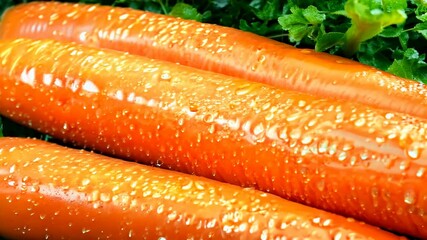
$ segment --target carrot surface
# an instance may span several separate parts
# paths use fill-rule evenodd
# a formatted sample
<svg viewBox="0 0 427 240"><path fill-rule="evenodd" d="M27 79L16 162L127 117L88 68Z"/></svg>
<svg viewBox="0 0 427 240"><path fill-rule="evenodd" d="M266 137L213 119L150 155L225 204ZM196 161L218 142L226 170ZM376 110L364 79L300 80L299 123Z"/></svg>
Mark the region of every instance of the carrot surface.
<svg viewBox="0 0 427 240"><path fill-rule="evenodd" d="M324 99L316 97L174 64L109 50L102 50L48 40L43 41L16 40L0 42L0 114L38 130L74 144L123 158L207 177L241 186L252 187L312 206L359 219L397 232L427 238L426 225L427 221L426 174L427 161L425 149L427 124L425 120L349 102Z"/></svg>
<svg viewBox="0 0 427 240"><path fill-rule="evenodd" d="M324 97L351 100L377 107L427 118L427 89L424 84L400 78L374 68L347 59L313 51L308 49L300 49L240 30L175 18L168 16L124 8L105 6L50 2L35 2L12 7L4 15L0 27L0 38L9 39L20 37L41 39L46 38L73 41L96 47L109 48L169 61L254 81L266 83L287 89L310 93Z"/></svg>
<svg viewBox="0 0 427 240"><path fill-rule="evenodd" d="M283 237L305 239L398 239L398 237L374 227L349 219L282 199L273 195L218 182L204 178L127 162L80 150L70 149L39 140L18 138L0 138L0 236L16 239L187 239L279 239Z"/></svg>

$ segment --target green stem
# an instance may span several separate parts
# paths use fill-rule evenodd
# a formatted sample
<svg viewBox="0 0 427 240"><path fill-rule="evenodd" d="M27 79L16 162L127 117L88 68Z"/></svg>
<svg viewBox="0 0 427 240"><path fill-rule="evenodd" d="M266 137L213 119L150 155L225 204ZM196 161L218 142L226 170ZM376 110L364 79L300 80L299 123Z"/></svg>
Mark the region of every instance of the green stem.
<svg viewBox="0 0 427 240"><path fill-rule="evenodd" d="M161 7L164 14L168 14L167 10L165 6L161 0L158 0L159 3Z"/></svg>
<svg viewBox="0 0 427 240"><path fill-rule="evenodd" d="M362 37L360 32L358 32L357 27L354 26L356 25L352 25L347 31L345 34L345 41L343 46L343 50L344 54L346 57L350 57L354 55L359 49L362 41L361 38Z"/></svg>
<svg viewBox="0 0 427 240"><path fill-rule="evenodd" d="M269 36L266 37L271 39L276 38L286 37L290 34L287 34L283 33L285 34L281 34Z"/></svg>
<svg viewBox="0 0 427 240"><path fill-rule="evenodd" d="M3 137L3 125L2 120L0 115L0 137Z"/></svg>

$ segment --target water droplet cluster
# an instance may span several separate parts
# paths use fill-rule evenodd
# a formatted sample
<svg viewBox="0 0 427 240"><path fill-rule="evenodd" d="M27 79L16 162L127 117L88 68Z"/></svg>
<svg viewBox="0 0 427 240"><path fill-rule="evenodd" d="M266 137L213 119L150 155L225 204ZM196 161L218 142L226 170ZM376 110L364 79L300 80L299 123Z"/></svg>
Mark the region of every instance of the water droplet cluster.
<svg viewBox="0 0 427 240"><path fill-rule="evenodd" d="M78 145L120 157L158 166L195 174L247 187L254 187L292 200L365 220L378 225L392 226L403 231L418 231L426 225L410 225L411 220L425 222L424 188L426 161L425 149L427 124L423 119L376 109L349 102L324 99L198 70L136 56L86 48L77 45L48 41L17 40L0 46L1 64L0 113L35 129ZM408 224L400 224L401 219L408 219ZM117 199L126 203L127 196ZM57 64L60 62L70 62L75 64Z"/></svg>
<svg viewBox="0 0 427 240"><path fill-rule="evenodd" d="M113 49L177 63L246 79L257 82L262 82L289 89L317 94L321 96L350 100L390 110L409 113L423 117L427 117L427 87L423 84L403 79L347 59L327 55L308 49L300 49L246 32L210 24L201 23L148 12L115 7L49 2L51 3L34 3L22 5L9 10L5 15L1 25L4 39L22 37L40 39L48 38L78 42L86 45ZM360 118L359 125L364 121Z"/></svg>
<svg viewBox="0 0 427 240"><path fill-rule="evenodd" d="M0 192L0 219L3 223L0 230L15 236L28 236L32 238L99 238L164 239L177 237L190 238L259 238L263 239L280 238L291 236L304 238L332 238L338 235L364 237L354 228L340 225L335 222L345 222L345 218L303 206L251 189L245 189L205 179L109 158L80 150L72 150L35 140L1 138L0 143L0 186L4 191ZM302 214L298 211L314 211L311 215ZM355 226L363 229L363 225L355 224ZM26 218L25 224L18 221Z"/></svg>

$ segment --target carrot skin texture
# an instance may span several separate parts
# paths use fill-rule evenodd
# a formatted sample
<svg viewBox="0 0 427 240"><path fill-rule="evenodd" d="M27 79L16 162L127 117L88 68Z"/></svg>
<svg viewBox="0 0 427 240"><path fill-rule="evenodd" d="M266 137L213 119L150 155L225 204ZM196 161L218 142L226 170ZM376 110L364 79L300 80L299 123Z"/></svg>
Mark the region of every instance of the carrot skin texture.
<svg viewBox="0 0 427 240"><path fill-rule="evenodd" d="M325 97L356 101L376 107L406 113L427 119L427 90L424 84L397 77L369 66L363 65L354 61L307 49L300 49L249 33L230 28L184 20L168 16L124 8L90 5L50 2L34 2L13 7L4 14L0 27L0 38L13 39L18 37L39 39L48 38L78 42L87 45L124 51L153 58L165 60L258 82L266 83L287 89L300 91Z"/></svg>
<svg viewBox="0 0 427 240"><path fill-rule="evenodd" d="M161 237L170 238L251 239L286 237L292 238L329 239L336 237L364 239L399 239L398 237L374 227L346 218L285 200L273 195L251 189L247 189L199 177L123 161L79 150L66 148L39 140L18 138L0 138L0 222L0 235L20 239L62 238L87 239L152 239Z"/></svg>
<svg viewBox="0 0 427 240"><path fill-rule="evenodd" d="M0 73L0 114L43 132L78 145L120 157L210 178L246 187L253 187L295 201L358 219L404 234L426 238L427 204L425 183L427 162L425 148L427 124L425 120L344 101L324 99L213 73L109 50L102 50L48 40L44 41L17 40L0 42L0 54L2 61Z"/></svg>

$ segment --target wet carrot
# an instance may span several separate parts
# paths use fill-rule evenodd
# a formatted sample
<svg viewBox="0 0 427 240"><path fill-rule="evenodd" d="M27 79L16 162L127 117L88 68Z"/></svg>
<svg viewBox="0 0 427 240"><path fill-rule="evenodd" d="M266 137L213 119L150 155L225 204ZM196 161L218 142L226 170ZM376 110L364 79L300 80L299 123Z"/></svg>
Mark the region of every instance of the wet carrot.
<svg viewBox="0 0 427 240"><path fill-rule="evenodd" d="M123 158L207 177L241 186L252 187L312 206L355 218L398 232L427 238L427 202L425 186L427 161L425 148L427 124L425 120L349 102L316 97L174 64L109 50L102 50L48 40L42 41L17 40L0 42L0 114L38 130L78 145Z"/></svg>
<svg viewBox="0 0 427 240"><path fill-rule="evenodd" d="M88 45L105 48L109 48L169 61L254 81L266 83L287 89L300 91L318 95L324 97L350 100L389 110L397 111L425 118L427 117L427 89L424 84L400 78L374 68L347 59L313 51L308 49L300 49L249 33L230 28L179 19L173 17L130 9L104 6L49 2L34 2L13 7L4 14L0 27L0 38L7 39L21 37L42 39L47 38L74 41Z"/></svg>
<svg viewBox="0 0 427 240"><path fill-rule="evenodd" d="M0 235L17 239L72 239L189 239L265 239L286 238L333 239L340 238L377 239L398 239L398 237L374 227L349 219L282 199L273 195L218 182L199 177L123 161L96 154L63 147L39 140L18 138L0 138Z"/></svg>

